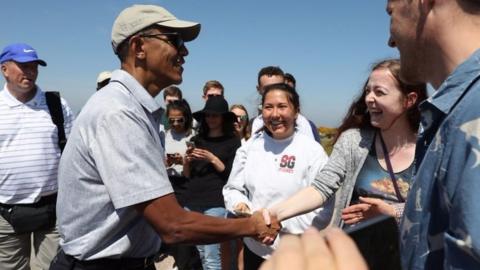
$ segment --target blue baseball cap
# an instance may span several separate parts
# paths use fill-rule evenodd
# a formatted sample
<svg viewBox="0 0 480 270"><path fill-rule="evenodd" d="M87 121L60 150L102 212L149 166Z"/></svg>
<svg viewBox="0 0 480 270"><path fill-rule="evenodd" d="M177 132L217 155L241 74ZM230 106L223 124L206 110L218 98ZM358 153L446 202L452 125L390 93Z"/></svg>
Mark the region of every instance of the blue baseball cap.
<svg viewBox="0 0 480 270"><path fill-rule="evenodd" d="M4 48L0 56L0 63L3 64L4 62L13 60L13 61L21 63L34 62L34 61L43 66L47 66L46 62L38 58L36 51L30 46L26 44L22 43L15 43L9 45Z"/></svg>

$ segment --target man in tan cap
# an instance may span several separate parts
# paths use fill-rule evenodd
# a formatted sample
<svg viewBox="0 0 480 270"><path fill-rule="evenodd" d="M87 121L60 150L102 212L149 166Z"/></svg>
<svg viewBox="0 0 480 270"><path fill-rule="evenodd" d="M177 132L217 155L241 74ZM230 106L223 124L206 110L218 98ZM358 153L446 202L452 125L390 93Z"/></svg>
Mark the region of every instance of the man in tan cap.
<svg viewBox="0 0 480 270"><path fill-rule="evenodd" d="M181 83L184 59L189 53L183 42L195 39L200 32L200 23L179 20L162 7L149 5L134 5L121 12L114 23L112 33L112 45L121 62L121 69L114 71L109 84L93 95L84 107L71 134L60 163L59 173L58 222L61 237L60 244L62 249L50 269L154 269L153 256L160 248L161 240L167 243L211 243L237 237L252 235L267 242L274 238L279 228L277 221L268 227L264 221L270 219L258 212L248 218L226 219L209 217L193 212L186 211L178 205L168 178L163 162L164 152L159 135L159 121L163 111L154 98L161 90L170 85Z"/></svg>

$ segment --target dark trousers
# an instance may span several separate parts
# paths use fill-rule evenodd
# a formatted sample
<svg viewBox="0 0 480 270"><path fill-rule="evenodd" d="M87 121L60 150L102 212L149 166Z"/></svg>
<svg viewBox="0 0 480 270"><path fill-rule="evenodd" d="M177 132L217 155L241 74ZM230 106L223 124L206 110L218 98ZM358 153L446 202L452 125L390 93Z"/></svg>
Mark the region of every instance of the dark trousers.
<svg viewBox="0 0 480 270"><path fill-rule="evenodd" d="M257 255L250 250L247 245L244 245L244 270L255 270L259 269L262 264L262 263L266 260L261 257Z"/></svg>
<svg viewBox="0 0 480 270"><path fill-rule="evenodd" d="M175 266L180 270L203 270L202 265L198 250L197 250L196 246L192 245L184 244L177 244L167 245L162 243L161 253L167 254L173 257L175 261Z"/></svg>
<svg viewBox="0 0 480 270"><path fill-rule="evenodd" d="M89 261L82 261L78 260L71 256L64 253L62 249L57 255L52 262L50 266L50 270L107 270L111 269L122 270L155 270L155 267L153 258L147 260L137 259L101 259Z"/></svg>

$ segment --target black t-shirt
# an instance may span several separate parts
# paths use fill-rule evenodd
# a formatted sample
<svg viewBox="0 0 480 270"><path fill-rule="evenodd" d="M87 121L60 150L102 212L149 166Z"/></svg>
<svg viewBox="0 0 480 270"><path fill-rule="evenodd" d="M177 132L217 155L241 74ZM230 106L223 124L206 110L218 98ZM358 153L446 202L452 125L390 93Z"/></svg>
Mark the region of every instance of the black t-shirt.
<svg viewBox="0 0 480 270"><path fill-rule="evenodd" d="M198 135L192 138L197 148L206 149L219 158L225 164L225 170L219 173L210 162L199 160L193 160L190 165L190 178L186 184L185 201L185 206L216 207L224 207L224 202L222 190L228 179L232 166L236 151L241 145L240 139L236 136L226 136L211 138L201 138Z"/></svg>

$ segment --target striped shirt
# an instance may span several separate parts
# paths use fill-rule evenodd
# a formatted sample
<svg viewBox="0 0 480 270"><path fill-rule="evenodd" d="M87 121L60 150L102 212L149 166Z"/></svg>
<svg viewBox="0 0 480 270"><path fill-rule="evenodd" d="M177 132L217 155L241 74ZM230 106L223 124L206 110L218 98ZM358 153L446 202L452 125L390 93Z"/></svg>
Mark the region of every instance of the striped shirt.
<svg viewBox="0 0 480 270"><path fill-rule="evenodd" d="M34 98L25 103L18 101L7 89L6 84L0 94L0 203L9 204L26 204L38 201L40 197L55 193L57 189L57 175L58 165L61 153L58 144L57 128L51 119L45 97L45 93L38 87ZM69 134L74 117L65 100L61 99L64 118L64 122L66 137Z"/></svg>

